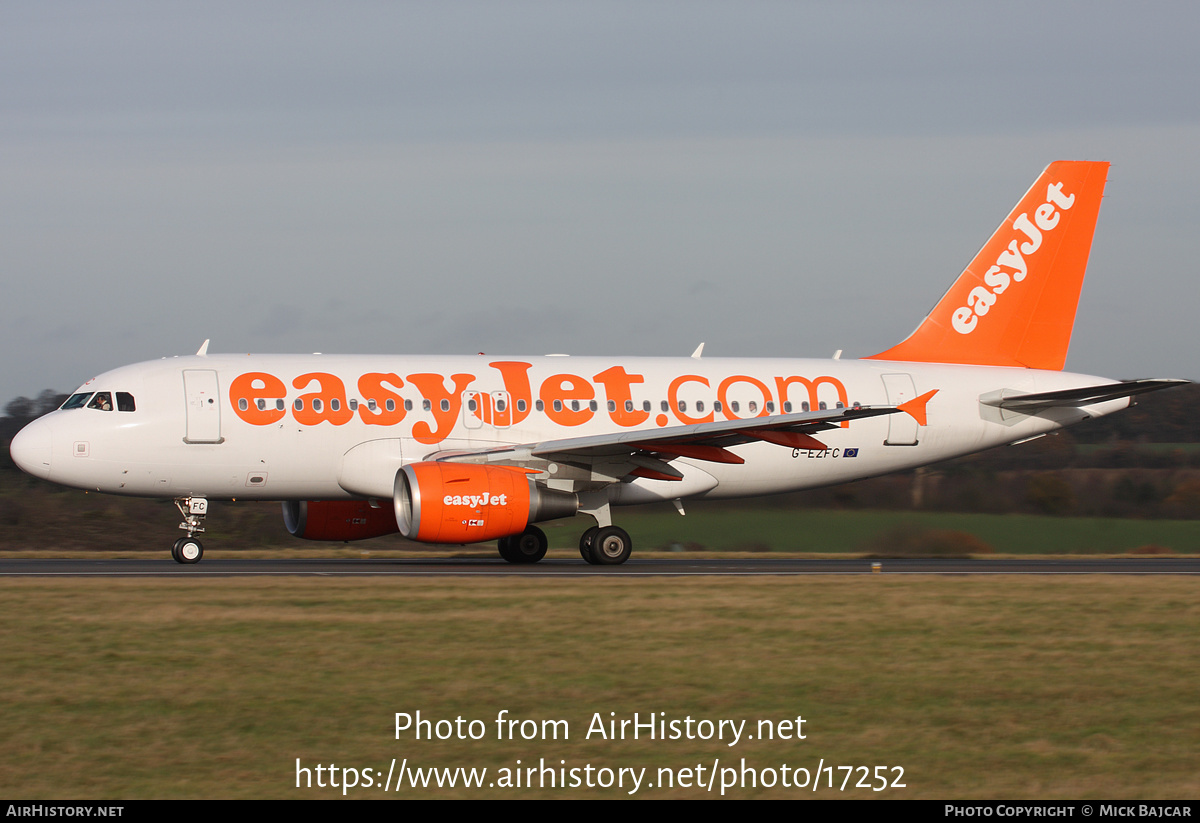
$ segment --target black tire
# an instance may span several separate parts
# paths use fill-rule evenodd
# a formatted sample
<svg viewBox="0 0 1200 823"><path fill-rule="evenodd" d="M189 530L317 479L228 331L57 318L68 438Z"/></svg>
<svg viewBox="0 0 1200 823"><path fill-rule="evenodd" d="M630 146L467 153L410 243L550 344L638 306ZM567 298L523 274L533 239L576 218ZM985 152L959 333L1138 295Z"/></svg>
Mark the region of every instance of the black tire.
<svg viewBox="0 0 1200 823"><path fill-rule="evenodd" d="M178 562L184 564L194 564L199 562L203 556L203 547L199 540L189 537L185 537L177 541L173 550L173 554Z"/></svg>
<svg viewBox="0 0 1200 823"><path fill-rule="evenodd" d="M512 536L498 539L498 548L500 556L506 561L512 563L520 562L513 556L512 543Z"/></svg>
<svg viewBox="0 0 1200 823"><path fill-rule="evenodd" d="M599 565L616 565L624 563L630 557L632 550L632 542L628 533L619 527L612 526L599 529L592 542L591 549L592 563Z"/></svg>
<svg viewBox="0 0 1200 823"><path fill-rule="evenodd" d="M540 528L530 525L520 534L508 538L510 556L504 558L510 562L524 564L538 563L545 556L548 546L548 540L545 534Z"/></svg>
<svg viewBox="0 0 1200 823"><path fill-rule="evenodd" d="M592 556L591 549L596 535L600 530L598 526L593 526L585 531L580 537L579 546L581 557L590 564L594 563Z"/></svg>
<svg viewBox="0 0 1200 823"><path fill-rule="evenodd" d="M180 537L173 545L171 549L171 556L174 561L178 563L183 563L179 551L181 544L186 538Z"/></svg>

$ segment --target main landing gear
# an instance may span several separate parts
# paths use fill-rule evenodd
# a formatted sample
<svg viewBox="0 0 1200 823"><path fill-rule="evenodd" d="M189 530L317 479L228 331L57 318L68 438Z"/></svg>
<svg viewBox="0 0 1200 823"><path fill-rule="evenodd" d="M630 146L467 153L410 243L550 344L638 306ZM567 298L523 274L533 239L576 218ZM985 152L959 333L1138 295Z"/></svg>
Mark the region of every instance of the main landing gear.
<svg viewBox="0 0 1200 823"><path fill-rule="evenodd" d="M581 537L579 545L580 553L584 560L593 565L616 565L624 563L630 556L632 549L632 541L628 533L619 527L614 526L600 527L590 527Z"/></svg>
<svg viewBox="0 0 1200 823"><path fill-rule="evenodd" d="M187 531L187 536L177 540L171 549L172 558L177 562L183 564L196 564L203 558L203 547L200 541L194 537L195 533L204 531L203 521L207 513L207 499L202 497L175 498L175 503L184 519L179 528Z"/></svg>
<svg viewBox="0 0 1200 823"><path fill-rule="evenodd" d="M594 526L585 531L580 539L579 546L581 557L591 565L615 565L623 563L629 558L632 550L632 541L628 533L619 527L611 526L604 527ZM536 563L545 556L548 543L546 536L540 528L530 525L520 534L499 539L499 552L506 561L516 564Z"/></svg>
<svg viewBox="0 0 1200 823"><path fill-rule="evenodd" d="M499 539L499 552L506 561L516 564L527 564L539 562L546 554L548 543L545 533L538 527L529 525L522 533Z"/></svg>

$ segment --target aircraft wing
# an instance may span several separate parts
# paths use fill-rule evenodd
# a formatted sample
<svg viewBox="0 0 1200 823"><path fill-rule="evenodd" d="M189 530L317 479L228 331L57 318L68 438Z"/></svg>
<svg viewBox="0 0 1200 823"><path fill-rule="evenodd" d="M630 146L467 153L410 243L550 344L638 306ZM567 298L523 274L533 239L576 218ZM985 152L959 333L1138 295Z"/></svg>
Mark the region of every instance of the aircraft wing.
<svg viewBox="0 0 1200 823"><path fill-rule="evenodd" d="M1055 407L1079 407L1163 389L1192 382L1188 380L1158 378L1134 380L1051 392L1011 394L1004 390L980 396L981 403L1003 409L1028 414Z"/></svg>
<svg viewBox="0 0 1200 823"><path fill-rule="evenodd" d="M768 442L791 448L826 450L826 446L812 435L851 421L910 410L894 406L841 408L648 429L642 429L492 448L476 451L447 451L428 456L428 460L479 463L497 463L533 467L539 463L556 462L592 467L603 464L607 482L613 482L629 476L666 480L682 480L683 473L668 464L670 460L680 457L712 462L738 464L745 462L727 447L758 441Z"/></svg>

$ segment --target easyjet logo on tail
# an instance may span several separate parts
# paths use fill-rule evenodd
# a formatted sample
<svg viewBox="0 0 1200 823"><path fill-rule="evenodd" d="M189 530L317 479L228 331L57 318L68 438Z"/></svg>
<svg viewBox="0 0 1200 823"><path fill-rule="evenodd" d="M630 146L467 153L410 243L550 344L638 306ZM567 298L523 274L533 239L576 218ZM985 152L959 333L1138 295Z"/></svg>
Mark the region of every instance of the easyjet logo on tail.
<svg viewBox="0 0 1200 823"><path fill-rule="evenodd" d="M1041 248L1044 232L1052 232L1060 222L1061 214L1055 209L1068 210L1075 204L1075 194L1065 195L1062 190L1063 182L1048 184L1045 202L1035 209L1032 221L1024 211L1013 221L1013 229L1025 236L1012 239L983 277L986 286L977 286L968 293L966 305L953 310L951 325L956 332L965 335L972 334L979 322L1012 284L1024 281L1028 272L1029 258Z"/></svg>
<svg viewBox="0 0 1200 823"><path fill-rule="evenodd" d="M1092 161L1054 161L1040 174L916 330L900 343L868 359L875 360L963 364L1062 370L1065 361L1106 181L1109 163Z"/></svg>

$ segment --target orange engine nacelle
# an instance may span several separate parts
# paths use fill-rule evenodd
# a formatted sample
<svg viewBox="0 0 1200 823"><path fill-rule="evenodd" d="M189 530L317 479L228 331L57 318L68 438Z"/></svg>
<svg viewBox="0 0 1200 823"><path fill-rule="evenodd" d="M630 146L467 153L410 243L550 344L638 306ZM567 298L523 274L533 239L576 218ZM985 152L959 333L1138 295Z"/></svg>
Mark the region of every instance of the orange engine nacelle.
<svg viewBox="0 0 1200 823"><path fill-rule="evenodd" d="M537 485L524 470L509 467L439 462L422 462L404 466L397 474L394 486L395 520L402 535L413 540L434 543L475 543L518 534L530 523L575 515L578 508L578 497L572 493L544 488Z"/></svg>
<svg viewBox="0 0 1200 823"><path fill-rule="evenodd" d="M350 500L346 501L284 501L283 508L285 525L291 534L300 538L314 540L345 541L371 538L398 532L393 508L384 506L373 506L366 500Z"/></svg>

